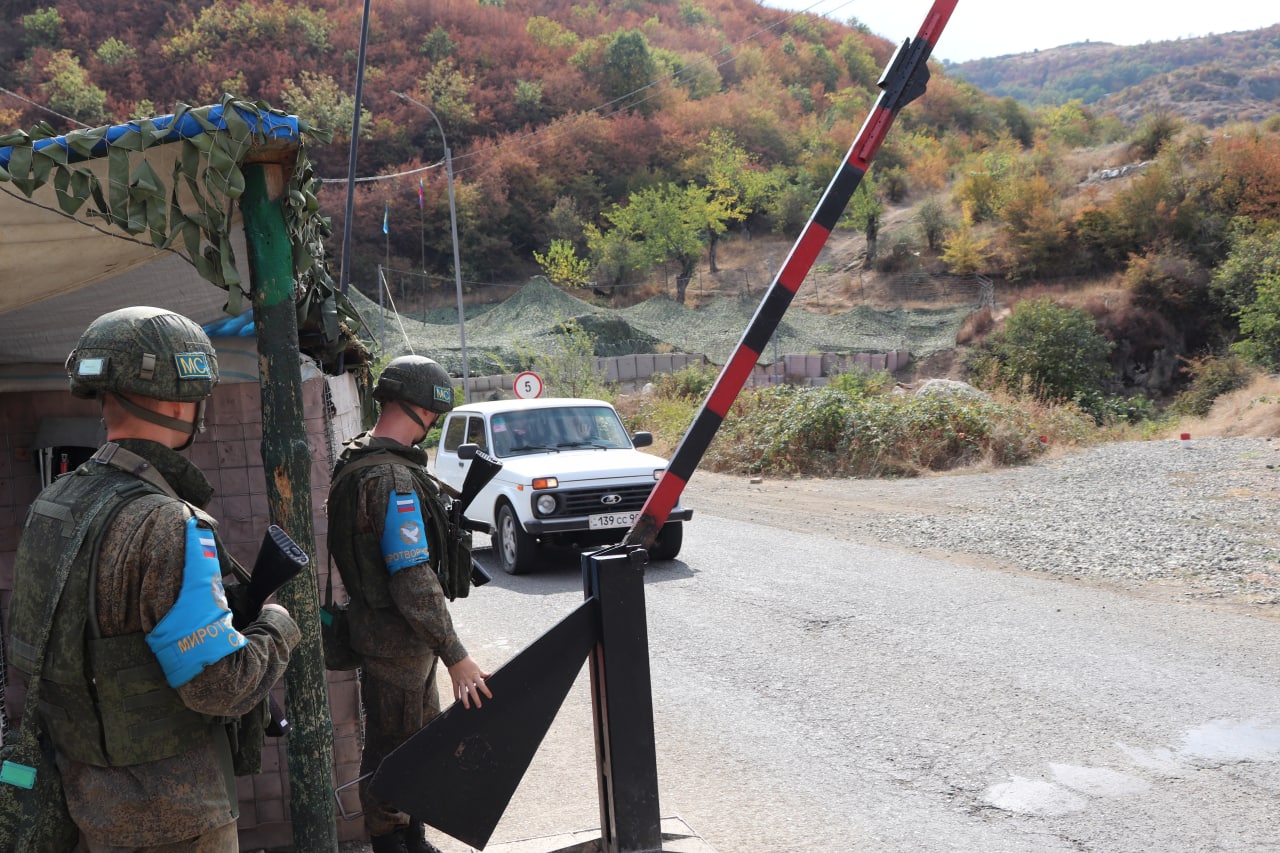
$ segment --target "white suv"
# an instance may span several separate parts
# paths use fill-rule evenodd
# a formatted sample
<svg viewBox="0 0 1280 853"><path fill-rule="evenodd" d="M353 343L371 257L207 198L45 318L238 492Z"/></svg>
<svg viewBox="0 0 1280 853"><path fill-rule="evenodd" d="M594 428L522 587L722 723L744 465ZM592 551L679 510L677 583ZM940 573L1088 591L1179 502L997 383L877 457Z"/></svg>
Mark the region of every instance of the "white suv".
<svg viewBox="0 0 1280 853"><path fill-rule="evenodd" d="M435 461L436 477L454 490L461 490L470 461L459 458L458 448L473 443L502 462L503 467L468 507L467 518L488 526L505 572L521 575L537 566L541 543L585 549L620 543L668 463L663 458L635 449L652 444L652 434L643 431L629 437L615 409L605 401L577 398L540 398L473 403L459 406L446 416ZM682 525L693 513L677 504L648 552L653 560L675 559L682 545Z"/></svg>

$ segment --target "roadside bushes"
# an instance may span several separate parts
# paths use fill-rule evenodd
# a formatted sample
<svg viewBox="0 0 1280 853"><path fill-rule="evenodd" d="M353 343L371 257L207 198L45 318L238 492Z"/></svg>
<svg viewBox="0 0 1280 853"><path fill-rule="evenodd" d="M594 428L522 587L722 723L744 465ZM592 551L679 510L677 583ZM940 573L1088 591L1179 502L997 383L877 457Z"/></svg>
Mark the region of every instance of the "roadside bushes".
<svg viewBox="0 0 1280 853"><path fill-rule="evenodd" d="M1100 332L1094 318L1085 310L1062 306L1046 296L1018 302L1004 327L976 348L965 362L968 373L979 386L989 390L1003 389L1018 395L1060 405L1070 403L1091 415L1097 424L1138 423L1154 416L1154 406L1143 396L1114 396L1106 393L1106 387L1116 380L1108 359L1115 345Z"/></svg>
<svg viewBox="0 0 1280 853"><path fill-rule="evenodd" d="M1186 370L1191 379L1189 386L1176 397L1170 408L1175 414L1203 417L1208 415L1216 399L1220 396L1248 385L1254 373L1243 360L1235 355L1220 358L1208 357L1188 360Z"/></svg>
<svg viewBox="0 0 1280 853"><path fill-rule="evenodd" d="M812 388L784 386L746 391L740 395L708 451L705 463L713 470L730 472L859 477L906 476L979 464L1017 464L1032 458L1041 448L1030 419L1020 410L993 400L850 393L836 387Z"/></svg>
<svg viewBox="0 0 1280 853"><path fill-rule="evenodd" d="M1111 374L1107 359L1113 345L1099 333L1094 319L1082 310L1060 306L1047 296L1018 302L1003 328L973 354L968 365L971 374L977 377L991 377L1008 387L1018 387L1025 382L1031 392L1042 399L1070 399L1101 389Z"/></svg>
<svg viewBox="0 0 1280 853"><path fill-rule="evenodd" d="M705 361L689 365L670 374L659 374L653 378L653 383L658 394L664 397L694 401L699 401L704 398L711 388L719 374L718 369Z"/></svg>

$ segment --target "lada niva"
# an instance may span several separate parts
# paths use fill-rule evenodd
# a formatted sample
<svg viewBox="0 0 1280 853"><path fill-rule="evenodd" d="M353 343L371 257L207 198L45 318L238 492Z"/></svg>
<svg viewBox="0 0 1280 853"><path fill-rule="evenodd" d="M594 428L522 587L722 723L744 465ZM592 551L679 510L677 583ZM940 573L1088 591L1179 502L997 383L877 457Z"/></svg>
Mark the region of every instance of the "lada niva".
<svg viewBox="0 0 1280 853"><path fill-rule="evenodd" d="M459 456L458 448L473 443L504 465L466 510L469 520L488 526L504 571L520 575L538 566L542 544L585 549L620 543L668 463L664 458L637 449L653 444L651 432L628 434L616 410L606 401L581 398L535 398L471 403L456 407L445 419L435 460L435 474L445 485L460 491L470 462ZM677 503L649 550L650 560L674 560L682 546L683 524L693 513Z"/></svg>

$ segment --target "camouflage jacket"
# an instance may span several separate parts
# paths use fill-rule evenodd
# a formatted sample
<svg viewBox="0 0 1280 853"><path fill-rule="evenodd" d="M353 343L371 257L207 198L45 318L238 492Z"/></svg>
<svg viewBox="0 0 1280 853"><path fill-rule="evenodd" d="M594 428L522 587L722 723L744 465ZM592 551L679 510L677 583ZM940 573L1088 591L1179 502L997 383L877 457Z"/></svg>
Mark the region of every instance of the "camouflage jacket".
<svg viewBox="0 0 1280 853"><path fill-rule="evenodd" d="M453 627L441 585L430 562L422 562L388 575L381 546L391 493L415 492L419 501L435 500L413 475L424 470L428 458L423 450L365 434L348 443L335 468L335 478L344 465L371 453L392 453L404 462L372 465L335 482L328 501L330 551L351 597L349 612L353 647L366 657L395 658L404 662L405 687L419 686L429 674L437 656L449 667L468 655ZM427 543L429 548L440 548L440 543Z"/></svg>
<svg viewBox="0 0 1280 853"><path fill-rule="evenodd" d="M229 823L238 815L238 799L226 767L228 757L215 738L197 738L188 751L172 757L124 766L97 766L58 755L69 811L84 835L98 843L125 847L148 846L178 842ZM182 500L154 494L127 502L107 525L98 544L97 579L93 598L100 635L107 638L151 633L179 599L186 556L186 523L193 509L205 505L213 493L205 476L185 457L155 442L122 439L118 444L148 461ZM301 636L292 620L277 611L267 611L242 631L246 645L208 666L174 690L185 707L210 717L238 717L259 705L287 667L291 650ZM23 566L16 576L15 597L24 578L38 578L40 565ZM28 549L28 553L39 554L48 549ZM54 565L59 555L48 554Z"/></svg>

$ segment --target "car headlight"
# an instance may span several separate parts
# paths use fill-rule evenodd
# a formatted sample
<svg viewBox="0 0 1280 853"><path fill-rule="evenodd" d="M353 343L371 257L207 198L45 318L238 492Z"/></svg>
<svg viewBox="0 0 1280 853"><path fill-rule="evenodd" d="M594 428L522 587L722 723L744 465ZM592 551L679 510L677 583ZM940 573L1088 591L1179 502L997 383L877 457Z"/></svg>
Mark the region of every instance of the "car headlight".
<svg viewBox="0 0 1280 853"><path fill-rule="evenodd" d="M554 495L548 494L543 494L537 497L535 504L539 513L543 515L551 515L556 509L557 501Z"/></svg>

